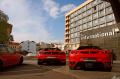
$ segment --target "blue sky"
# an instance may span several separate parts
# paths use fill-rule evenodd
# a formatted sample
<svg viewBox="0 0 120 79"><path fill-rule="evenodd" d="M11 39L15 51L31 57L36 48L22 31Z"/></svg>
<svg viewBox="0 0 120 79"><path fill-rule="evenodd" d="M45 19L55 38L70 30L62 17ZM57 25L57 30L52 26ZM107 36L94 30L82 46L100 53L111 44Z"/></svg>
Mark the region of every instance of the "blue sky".
<svg viewBox="0 0 120 79"><path fill-rule="evenodd" d="M84 0L0 0L0 9L6 13L9 17L9 24L10 22L13 26L13 30L12 33L14 37L15 41L22 42L20 41L31 40L38 42L45 41L49 42L58 41L64 41L64 35L65 23L64 19L65 20L64 16L66 12L67 12L84 2Z"/></svg>

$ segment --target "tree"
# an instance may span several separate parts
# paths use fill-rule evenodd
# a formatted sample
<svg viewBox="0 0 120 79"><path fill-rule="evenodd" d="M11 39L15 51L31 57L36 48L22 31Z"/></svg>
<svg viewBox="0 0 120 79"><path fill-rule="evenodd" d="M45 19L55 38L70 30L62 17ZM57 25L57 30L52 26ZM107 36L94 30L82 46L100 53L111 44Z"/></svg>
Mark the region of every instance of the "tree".
<svg viewBox="0 0 120 79"><path fill-rule="evenodd" d="M10 41L14 41L14 39L13 35L10 35L9 40Z"/></svg>
<svg viewBox="0 0 120 79"><path fill-rule="evenodd" d="M9 38L10 36L7 31L8 27L8 23L4 21L1 21L0 24L0 43L5 43L9 41Z"/></svg>

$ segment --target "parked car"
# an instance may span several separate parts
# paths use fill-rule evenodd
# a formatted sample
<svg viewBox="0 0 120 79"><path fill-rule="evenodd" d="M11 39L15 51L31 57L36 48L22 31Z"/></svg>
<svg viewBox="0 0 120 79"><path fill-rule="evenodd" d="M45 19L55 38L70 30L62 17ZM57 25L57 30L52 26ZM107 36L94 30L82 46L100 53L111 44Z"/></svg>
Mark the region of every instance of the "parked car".
<svg viewBox="0 0 120 79"><path fill-rule="evenodd" d="M6 67L8 67L14 65L21 65L23 61L23 57L19 52L15 51L11 48L6 45L0 44L0 71L1 71Z"/></svg>
<svg viewBox="0 0 120 79"><path fill-rule="evenodd" d="M108 50L104 50L96 46L81 46L76 50L72 50L69 54L69 68L72 69L90 69L88 68L93 69L95 68L96 70L96 68L101 69L103 69L107 71L111 71L112 67L112 56L110 51Z"/></svg>
<svg viewBox="0 0 120 79"><path fill-rule="evenodd" d="M65 52L64 52L57 48L47 48L40 50L38 53L37 57L38 61L38 65L40 65L44 63L49 63L47 64L51 63L54 64L55 63L65 65L66 63L66 56Z"/></svg>

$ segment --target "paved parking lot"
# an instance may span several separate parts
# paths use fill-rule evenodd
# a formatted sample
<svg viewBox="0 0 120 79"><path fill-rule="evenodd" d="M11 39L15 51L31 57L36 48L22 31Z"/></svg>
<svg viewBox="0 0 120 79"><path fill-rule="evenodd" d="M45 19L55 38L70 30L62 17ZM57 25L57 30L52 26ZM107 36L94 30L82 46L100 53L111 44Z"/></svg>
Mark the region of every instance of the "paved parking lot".
<svg viewBox="0 0 120 79"><path fill-rule="evenodd" d="M23 65L19 66L17 66L10 68L6 69L5 71L0 73L0 79L28 79L26 78L31 79L120 79L120 64L115 63L113 66L113 68L111 72L99 71L94 71L90 70L86 71L82 70L69 70L68 65L64 66L58 65L37 65L37 61L35 60L27 60L25 61L24 61Z"/></svg>

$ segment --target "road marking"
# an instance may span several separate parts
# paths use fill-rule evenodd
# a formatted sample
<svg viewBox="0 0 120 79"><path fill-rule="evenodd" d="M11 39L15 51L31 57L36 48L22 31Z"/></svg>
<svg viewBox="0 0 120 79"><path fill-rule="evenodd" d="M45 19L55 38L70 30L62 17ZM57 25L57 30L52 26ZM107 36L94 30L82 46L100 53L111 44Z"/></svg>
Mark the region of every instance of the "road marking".
<svg viewBox="0 0 120 79"><path fill-rule="evenodd" d="M70 70L59 71L61 70L60 68L59 69L53 69L53 71L59 72L59 73L63 73L63 74L69 75L76 78L76 79L80 79L80 76L73 74L69 72L66 72ZM59 70L60 69L60 70ZM81 79L82 79L82 78Z"/></svg>
<svg viewBox="0 0 120 79"><path fill-rule="evenodd" d="M8 72L6 73L11 72L25 72L32 71L41 70L39 69L33 69L29 70L22 70L10 71L2 72L4 73Z"/></svg>

